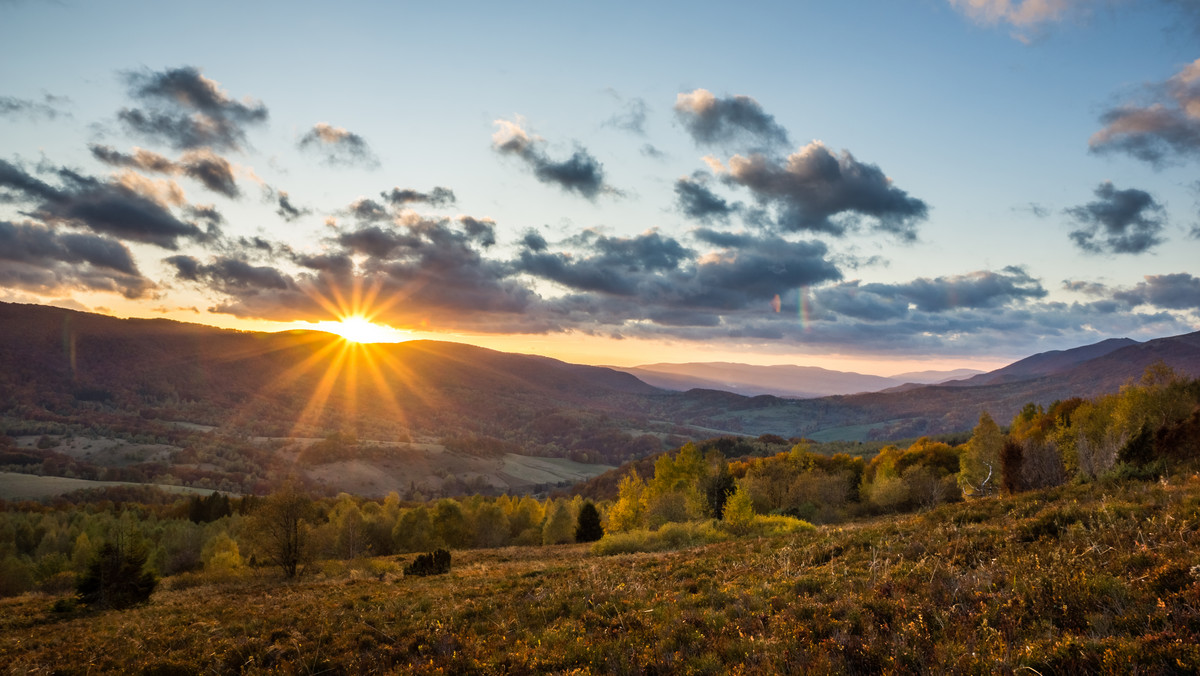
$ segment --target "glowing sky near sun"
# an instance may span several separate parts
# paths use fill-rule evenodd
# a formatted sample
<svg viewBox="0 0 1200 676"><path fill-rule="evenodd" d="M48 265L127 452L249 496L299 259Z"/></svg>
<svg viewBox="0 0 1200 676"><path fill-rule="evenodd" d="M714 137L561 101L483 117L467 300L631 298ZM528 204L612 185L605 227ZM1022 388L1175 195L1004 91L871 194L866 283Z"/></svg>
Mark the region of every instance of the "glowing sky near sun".
<svg viewBox="0 0 1200 676"><path fill-rule="evenodd" d="M752 3L342 3L51 3L0 1L0 36L10 53L38 56L0 60L0 301L54 304L123 316L158 316L242 329L317 328L360 341L451 340L602 365L694 361L807 364L882 374L929 368L993 367L1033 353L1123 336L1144 339L1200 329L1200 14L1191 3L1120 0Z"/></svg>

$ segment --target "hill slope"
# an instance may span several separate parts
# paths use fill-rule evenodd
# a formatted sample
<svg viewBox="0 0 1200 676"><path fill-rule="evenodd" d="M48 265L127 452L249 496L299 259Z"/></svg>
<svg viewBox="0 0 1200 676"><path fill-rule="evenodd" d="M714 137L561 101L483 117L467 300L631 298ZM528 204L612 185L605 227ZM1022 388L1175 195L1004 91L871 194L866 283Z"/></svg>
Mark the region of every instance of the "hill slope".
<svg viewBox="0 0 1200 676"><path fill-rule="evenodd" d="M640 380L659 388L682 391L699 388L728 391L750 396L767 394L781 397L806 398L879 391L911 383L928 384L971 375L978 372L969 370L940 372L928 371L885 377L806 366L788 365L761 366L722 362L653 364L631 367L612 367L618 370L637 376Z"/></svg>

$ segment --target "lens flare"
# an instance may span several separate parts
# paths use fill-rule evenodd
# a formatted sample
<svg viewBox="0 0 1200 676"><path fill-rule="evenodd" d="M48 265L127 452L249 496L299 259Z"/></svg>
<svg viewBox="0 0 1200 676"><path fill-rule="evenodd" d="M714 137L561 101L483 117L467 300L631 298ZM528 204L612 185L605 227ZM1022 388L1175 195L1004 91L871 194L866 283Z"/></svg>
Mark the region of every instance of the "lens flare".
<svg viewBox="0 0 1200 676"><path fill-rule="evenodd" d="M348 341L356 343L389 343L402 342L410 338L408 333L394 328L373 323L362 315L345 317L338 321L327 321L316 323L315 329L336 334Z"/></svg>

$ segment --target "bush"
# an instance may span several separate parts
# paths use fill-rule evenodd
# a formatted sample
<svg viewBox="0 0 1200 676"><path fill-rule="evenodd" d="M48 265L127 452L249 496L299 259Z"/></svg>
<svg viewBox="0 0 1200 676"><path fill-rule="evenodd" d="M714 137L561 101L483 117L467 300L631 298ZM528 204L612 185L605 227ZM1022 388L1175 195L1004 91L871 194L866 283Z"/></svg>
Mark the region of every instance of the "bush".
<svg viewBox="0 0 1200 676"><path fill-rule="evenodd" d="M144 570L147 558L145 550L140 547L123 547L106 542L100 549L96 557L90 562L86 571L79 579L76 590L81 603L102 608L124 609L145 602L150 597L159 580L153 573Z"/></svg>
<svg viewBox="0 0 1200 676"><path fill-rule="evenodd" d="M444 549L438 549L433 552L416 556L415 561L404 568L405 575L425 576L449 573L451 566L451 556L449 551Z"/></svg>
<svg viewBox="0 0 1200 676"><path fill-rule="evenodd" d="M656 531L644 530L635 530L626 532L608 533L590 548L593 554L602 556L638 552L656 552L674 550L703 545L729 539L730 535L714 527L713 521L668 523Z"/></svg>

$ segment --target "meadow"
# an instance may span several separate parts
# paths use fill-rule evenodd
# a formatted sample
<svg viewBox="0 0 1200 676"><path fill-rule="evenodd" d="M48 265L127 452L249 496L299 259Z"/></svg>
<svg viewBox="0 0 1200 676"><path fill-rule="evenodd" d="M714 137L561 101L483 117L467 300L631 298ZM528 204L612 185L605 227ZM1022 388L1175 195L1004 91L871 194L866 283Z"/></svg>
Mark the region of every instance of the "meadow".
<svg viewBox="0 0 1200 676"><path fill-rule="evenodd" d="M30 593L0 601L0 660L8 673L333 673L601 673L634 674L695 673L1196 673L1200 668L1200 475L1180 473L1153 482L1112 479L949 504L916 514L880 516L773 537L747 537L669 552L597 555L588 544L455 551L451 573L432 577L403 576L403 564L411 555L312 563L295 581L285 581L274 568L185 573L165 578L147 604L126 610L89 610L76 605L69 594Z"/></svg>

